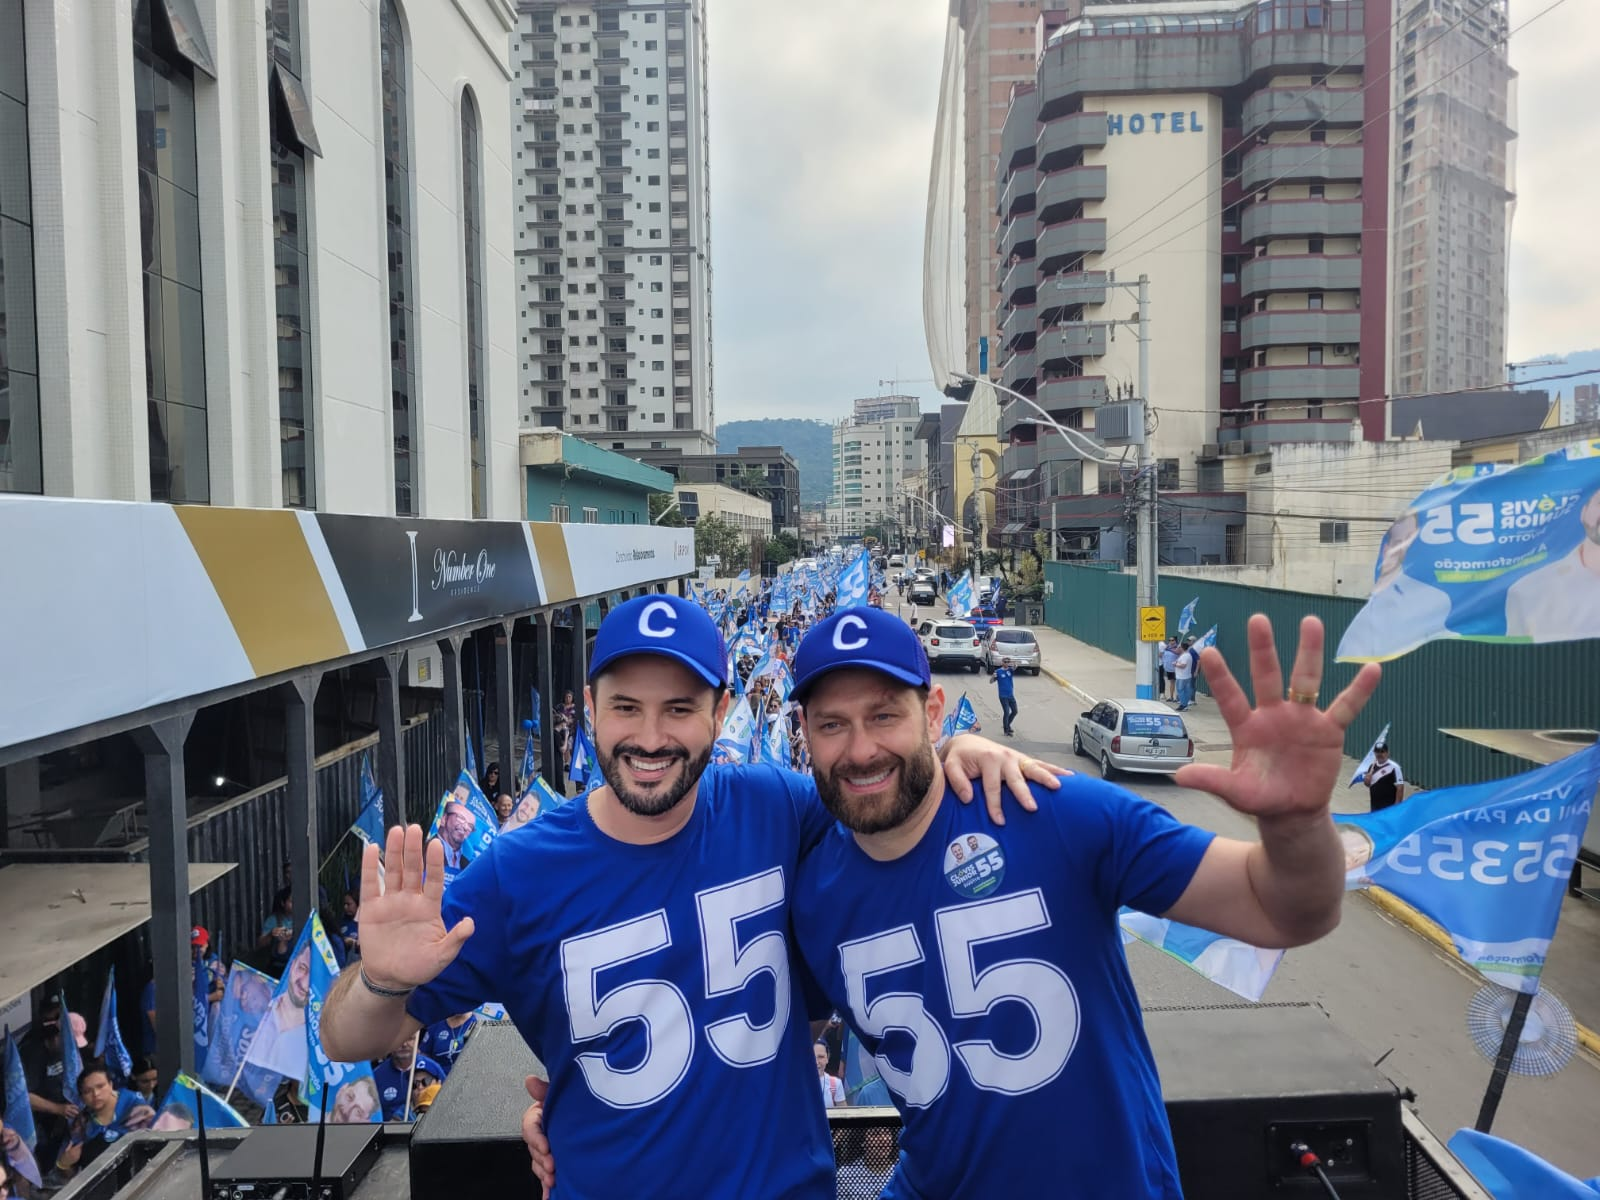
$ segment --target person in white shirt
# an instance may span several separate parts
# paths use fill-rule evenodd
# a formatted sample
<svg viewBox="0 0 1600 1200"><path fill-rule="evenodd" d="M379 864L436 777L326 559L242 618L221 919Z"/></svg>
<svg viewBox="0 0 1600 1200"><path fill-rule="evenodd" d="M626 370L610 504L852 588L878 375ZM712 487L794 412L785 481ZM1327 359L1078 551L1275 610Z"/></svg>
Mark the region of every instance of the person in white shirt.
<svg viewBox="0 0 1600 1200"><path fill-rule="evenodd" d="M1588 496L1578 516L1585 536L1569 554L1526 575L1508 588L1506 599L1506 635L1527 638L1536 643L1600 637L1600 487Z"/></svg>
<svg viewBox="0 0 1600 1200"><path fill-rule="evenodd" d="M1386 534L1380 554L1380 570L1366 605L1359 611L1337 646L1340 659L1377 660L1392 658L1439 636L1451 636L1445 626L1451 611L1451 600L1443 591L1404 574L1403 568L1407 551L1418 535L1417 515L1408 512L1395 521Z"/></svg>
<svg viewBox="0 0 1600 1200"><path fill-rule="evenodd" d="M819 1080L824 1106L828 1108L847 1106L848 1102L842 1081L827 1071L829 1055L828 1047L820 1041L813 1046L819 1075Z"/></svg>
<svg viewBox="0 0 1600 1200"><path fill-rule="evenodd" d="M1374 748L1374 761L1364 774L1363 780L1369 790L1370 811L1377 812L1390 807L1404 798L1405 781L1399 764L1391 758L1387 743L1380 742Z"/></svg>

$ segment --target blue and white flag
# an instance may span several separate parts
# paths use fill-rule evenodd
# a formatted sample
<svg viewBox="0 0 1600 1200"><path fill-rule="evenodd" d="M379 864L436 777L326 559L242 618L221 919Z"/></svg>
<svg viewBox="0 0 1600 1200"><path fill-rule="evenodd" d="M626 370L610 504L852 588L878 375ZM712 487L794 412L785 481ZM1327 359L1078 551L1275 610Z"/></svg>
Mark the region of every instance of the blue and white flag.
<svg viewBox="0 0 1600 1200"><path fill-rule="evenodd" d="M967 695L963 693L954 708L944 717L941 727L941 742L961 733L969 731L977 725L977 714Z"/></svg>
<svg viewBox="0 0 1600 1200"><path fill-rule="evenodd" d="M261 1016L245 1049L244 1062L238 1074L251 1066L290 1080L303 1081L307 1072L307 1044L306 1025L313 954L312 940L313 922L307 920L292 950L282 978L277 982L266 1010ZM278 1081L273 1079L271 1087L275 1090Z"/></svg>
<svg viewBox="0 0 1600 1200"><path fill-rule="evenodd" d="M1196 640L1192 649L1197 653L1209 647L1215 647L1217 638L1218 627L1214 624L1206 633Z"/></svg>
<svg viewBox="0 0 1600 1200"><path fill-rule="evenodd" d="M1164 919L1123 907L1118 914L1125 941L1131 937L1150 945L1245 999L1259 1002L1285 951L1264 949L1199 928Z"/></svg>
<svg viewBox="0 0 1600 1200"><path fill-rule="evenodd" d="M1183 607L1179 620L1179 637L1186 635L1188 630L1195 622L1195 611L1199 597L1196 597Z"/></svg>
<svg viewBox="0 0 1600 1200"><path fill-rule="evenodd" d="M96 1057L102 1060L112 1073L112 1081L115 1086L122 1087L132 1074L132 1058L123 1041L117 1017L117 999L115 987L115 970L114 965L108 973L108 979L103 995L94 1049Z"/></svg>
<svg viewBox="0 0 1600 1200"><path fill-rule="evenodd" d="M1547 766L1512 778L1462 787L1417 793L1404 803L1370 814L1337 814L1336 827L1346 848L1347 890L1379 885L1430 917L1447 932L1463 960L1493 982L1512 990L1532 993L1536 990L1600 779L1600 743Z"/></svg>
<svg viewBox="0 0 1600 1200"><path fill-rule="evenodd" d="M751 573L748 569L744 569L737 578L735 587L732 594L737 597L749 594L749 581L751 577Z"/></svg>
<svg viewBox="0 0 1600 1200"><path fill-rule="evenodd" d="M540 814L565 802L565 797L560 795L539 775L535 774L528 781L519 798L516 806L499 831L502 836L537 818Z"/></svg>
<svg viewBox="0 0 1600 1200"><path fill-rule="evenodd" d="M746 763L751 761L753 744L756 731L754 719L749 703L741 699L737 699L729 705L721 731L714 745L713 752L716 761L727 763Z"/></svg>
<svg viewBox="0 0 1600 1200"><path fill-rule="evenodd" d="M360 808L351 830L362 843L384 847L385 841L383 794L376 781L368 756L363 753L359 774Z"/></svg>
<svg viewBox="0 0 1600 1200"><path fill-rule="evenodd" d="M197 1069L202 1069L210 1043L210 1017L209 994L211 975L208 958L203 956L192 964L192 1014L194 1045L194 1059Z"/></svg>
<svg viewBox="0 0 1600 1200"><path fill-rule="evenodd" d="M441 838L445 847L445 882L447 886L461 870L487 852L499 829L499 819L493 807L484 795L474 775L464 769L459 776L455 788L441 798L426 840ZM467 830L456 845L455 838L464 824ZM454 828L446 828L448 822Z"/></svg>
<svg viewBox="0 0 1600 1200"><path fill-rule="evenodd" d="M1390 730L1390 724L1386 723L1369 750L1358 765L1348 785L1354 787L1365 783L1364 777L1367 771L1375 762L1376 747L1380 744L1386 744Z"/></svg>
<svg viewBox="0 0 1600 1200"><path fill-rule="evenodd" d="M568 774L569 779L584 788L588 788L591 776L597 769L593 745L582 723L576 723L573 731L571 753Z"/></svg>
<svg viewBox="0 0 1600 1200"><path fill-rule="evenodd" d="M870 589L870 559L866 551L862 551L839 575L836 585L836 611L868 604Z"/></svg>
<svg viewBox="0 0 1600 1200"><path fill-rule="evenodd" d="M232 1092L236 1087L263 1107L268 1107L279 1077L260 1068L245 1066L246 1054L259 1025L271 1005L279 981L239 961L233 961L213 1031L212 1042L200 1073L201 1080Z"/></svg>
<svg viewBox="0 0 1600 1200"><path fill-rule="evenodd" d="M791 759L787 728L788 721L781 711L770 717L767 725L763 755L763 761L785 770L791 770Z"/></svg>
<svg viewBox="0 0 1600 1200"><path fill-rule="evenodd" d="M1381 542L1371 596L1343 635L1336 654L1341 661L1388 661L1434 639L1451 638L1497 642L1548 643L1600 637L1600 440L1578 442L1511 468L1487 464L1457 468L1420 495L1389 529Z"/></svg>
<svg viewBox="0 0 1600 1200"><path fill-rule="evenodd" d="M70 1027L69 1010L64 994L57 993L61 1011L61 1032L63 1076L62 1084L64 1096L68 1103L75 1105L81 1109L84 1105L78 1090L78 1080L83 1068L81 1055Z"/></svg>
<svg viewBox="0 0 1600 1200"><path fill-rule="evenodd" d="M339 973L339 966L318 914L313 914L309 924L312 952L310 960L309 998L305 1026L307 1067L300 1094L308 1107L308 1122L320 1122L325 1090L329 1123L358 1123L381 1122L382 1118L378 1087L368 1062L347 1063L332 1061L323 1049L320 1037L320 1023L325 1001Z"/></svg>
<svg viewBox="0 0 1600 1200"><path fill-rule="evenodd" d="M950 612L957 617L964 617L970 613L974 603L974 597L970 572L964 572L960 579L951 585L946 593L946 599Z"/></svg>
<svg viewBox="0 0 1600 1200"><path fill-rule="evenodd" d="M1448 1140L1449 1150L1495 1200L1600 1200L1600 1176L1581 1181L1510 1141L1463 1127Z"/></svg>
<svg viewBox="0 0 1600 1200"><path fill-rule="evenodd" d="M197 1127L196 1114L203 1107L204 1122L207 1130L233 1127L246 1128L250 1123L223 1099L212 1092L196 1079L181 1072L169 1087L151 1127L155 1131L185 1130Z"/></svg>
<svg viewBox="0 0 1600 1200"><path fill-rule="evenodd" d="M37 1137L29 1099L29 1091L22 1062L8 1025L5 1032L3 1071L3 1091L7 1124L18 1133L27 1147L31 1149L36 1145Z"/></svg>

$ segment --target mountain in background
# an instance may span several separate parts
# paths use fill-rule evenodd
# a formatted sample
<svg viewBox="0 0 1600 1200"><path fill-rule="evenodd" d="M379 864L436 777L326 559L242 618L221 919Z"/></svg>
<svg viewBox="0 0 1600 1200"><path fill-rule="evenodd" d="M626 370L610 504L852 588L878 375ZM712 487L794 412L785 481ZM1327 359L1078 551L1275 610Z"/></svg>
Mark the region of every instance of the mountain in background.
<svg viewBox="0 0 1600 1200"><path fill-rule="evenodd" d="M1565 358L1565 364L1552 364L1521 367L1517 372L1519 389L1539 389L1549 391L1551 395L1571 395L1575 385L1600 382L1600 349L1590 349L1549 356ZM1563 378L1540 382L1541 377L1562 376Z"/></svg>
<svg viewBox="0 0 1600 1200"><path fill-rule="evenodd" d="M832 491L832 426L825 422L802 419L761 419L720 423L717 428L718 450L722 453L733 453L743 446L781 446L795 458L800 470L801 503L825 502Z"/></svg>

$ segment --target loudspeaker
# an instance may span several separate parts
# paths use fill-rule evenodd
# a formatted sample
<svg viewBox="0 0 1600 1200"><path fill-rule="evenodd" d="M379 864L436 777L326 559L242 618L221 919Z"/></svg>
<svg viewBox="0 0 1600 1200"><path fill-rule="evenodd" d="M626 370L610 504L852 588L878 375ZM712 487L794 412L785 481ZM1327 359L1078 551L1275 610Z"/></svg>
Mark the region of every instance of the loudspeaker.
<svg viewBox="0 0 1600 1200"><path fill-rule="evenodd" d="M543 1192L532 1173L527 1151L520 1137L520 1120L529 1103L523 1080L530 1074L545 1076L546 1072L511 1023L479 1023L431 1106L414 1127L410 1145L410 1200L460 1200L464 1196L543 1197Z"/></svg>
<svg viewBox="0 0 1600 1200"><path fill-rule="evenodd" d="M1299 1166L1289 1148L1294 1142L1307 1144L1321 1159L1342 1200L1407 1200L1404 1136L1399 1093L1316 1004L1265 1004L1146 1010L1145 1025L1160 1075L1186 1200L1282 1200L1286 1197L1326 1195L1319 1181Z"/></svg>

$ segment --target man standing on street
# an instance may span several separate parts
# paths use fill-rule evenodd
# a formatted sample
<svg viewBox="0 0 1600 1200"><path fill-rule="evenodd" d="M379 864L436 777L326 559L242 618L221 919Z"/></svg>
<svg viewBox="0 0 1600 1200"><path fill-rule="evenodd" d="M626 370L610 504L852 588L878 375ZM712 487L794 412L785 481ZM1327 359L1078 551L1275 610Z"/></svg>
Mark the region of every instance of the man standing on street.
<svg viewBox="0 0 1600 1200"><path fill-rule="evenodd" d="M1176 653L1173 670L1176 689L1177 710L1182 712L1192 705L1194 692L1194 673L1197 657L1192 648L1192 642L1187 641Z"/></svg>
<svg viewBox="0 0 1600 1200"><path fill-rule="evenodd" d="M1179 653L1178 636L1172 635L1161 650L1162 690L1164 699L1171 701L1175 699L1175 664Z"/></svg>
<svg viewBox="0 0 1600 1200"><path fill-rule="evenodd" d="M1405 783L1400 765L1390 757L1389 745L1385 742L1379 742L1374 748L1374 761L1362 778L1369 789L1370 812L1378 812L1403 800Z"/></svg>
<svg viewBox="0 0 1600 1200"><path fill-rule="evenodd" d="M1006 736L1014 736L1012 727L1018 711L1014 693L1014 681L1011 658L1005 657L993 673L993 680L998 690L998 697L1003 719L1003 730Z"/></svg>

